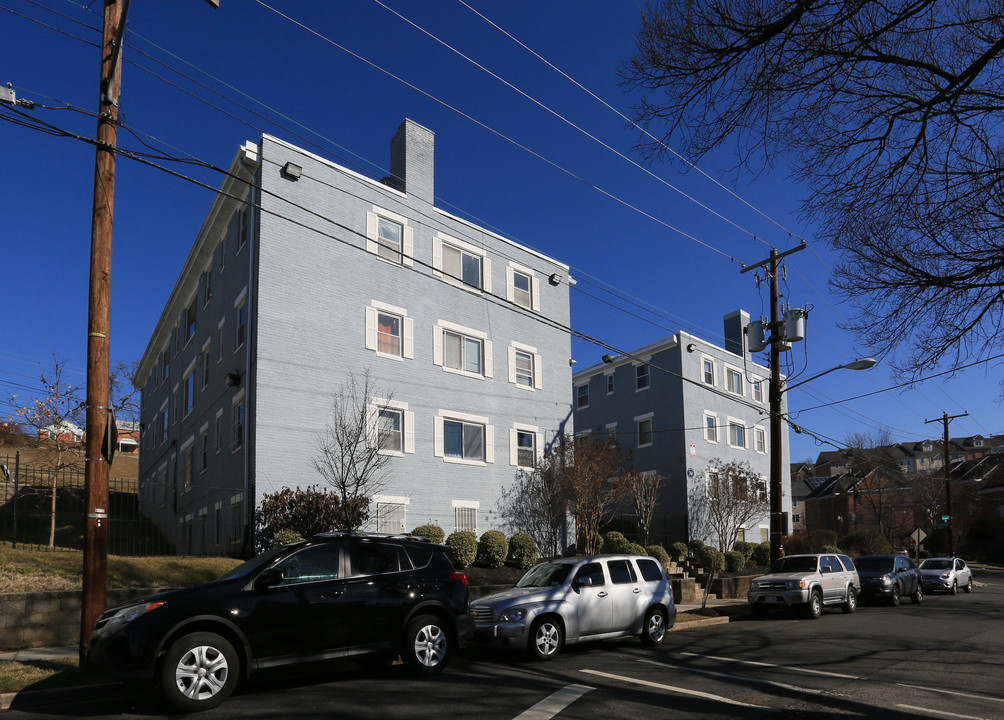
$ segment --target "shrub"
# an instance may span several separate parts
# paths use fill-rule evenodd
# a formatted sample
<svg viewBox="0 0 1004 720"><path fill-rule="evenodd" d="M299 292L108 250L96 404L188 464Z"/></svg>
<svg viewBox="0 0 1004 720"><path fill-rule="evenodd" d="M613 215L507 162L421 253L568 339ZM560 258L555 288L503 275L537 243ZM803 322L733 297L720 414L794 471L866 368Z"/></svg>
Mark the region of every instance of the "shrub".
<svg viewBox="0 0 1004 720"><path fill-rule="evenodd" d="M477 539L474 533L469 531L455 531L446 538L447 554L450 559L456 568L461 569L465 568L475 561L477 556L478 544Z"/></svg>
<svg viewBox="0 0 1004 720"><path fill-rule="evenodd" d="M432 524L428 524L417 527L411 531L411 534L428 538L432 543L442 544L445 538L445 531L437 525Z"/></svg>
<svg viewBox="0 0 1004 720"><path fill-rule="evenodd" d="M310 486L305 489L298 487L294 489L286 487L279 491L263 495L261 505L261 515L264 526L275 535L280 531L288 529L296 532L303 537L308 537L338 528L340 516L340 502L338 496L316 486Z"/></svg>
<svg viewBox="0 0 1004 720"><path fill-rule="evenodd" d="M828 544L823 546L822 552L826 553L830 553L837 554L841 553L841 549L835 544Z"/></svg>
<svg viewBox="0 0 1004 720"><path fill-rule="evenodd" d="M739 572L746 566L746 559L742 552L736 550L732 550L724 553L724 569L729 572Z"/></svg>
<svg viewBox="0 0 1004 720"><path fill-rule="evenodd" d="M737 541L733 546L732 550L739 552L744 556L744 564L749 564L753 550L756 546L756 544L744 541Z"/></svg>
<svg viewBox="0 0 1004 720"><path fill-rule="evenodd" d="M594 538L594 545L595 549L594 554L598 555L605 552L605 544L602 535L596 534ZM584 547L584 540L580 542L577 540L577 544L574 548L566 549L565 556L573 556L577 554L585 554Z"/></svg>
<svg viewBox="0 0 1004 720"><path fill-rule="evenodd" d="M845 552L854 555L886 554L892 552L892 546L884 536L876 532L858 531L847 535L839 540L838 545Z"/></svg>
<svg viewBox="0 0 1004 720"><path fill-rule="evenodd" d="M689 549L687 545L680 541L678 541L671 544L670 549L670 554L678 560L685 560L689 555Z"/></svg>
<svg viewBox="0 0 1004 720"><path fill-rule="evenodd" d="M706 547L702 541L694 539L690 541L689 546L689 553L696 558L700 558L701 551Z"/></svg>
<svg viewBox="0 0 1004 720"><path fill-rule="evenodd" d="M635 555L648 555L645 547L637 543L629 543L629 548L628 553Z"/></svg>
<svg viewBox="0 0 1004 720"><path fill-rule="evenodd" d="M725 570L725 555L715 548L710 546L703 547L703 556L701 564L705 569L712 570L719 573Z"/></svg>
<svg viewBox="0 0 1004 720"><path fill-rule="evenodd" d="M304 539L299 533L292 529L286 528L280 530L274 534L271 543L271 547L276 547L289 544L300 541Z"/></svg>
<svg viewBox="0 0 1004 720"><path fill-rule="evenodd" d="M539 551L535 542L531 536L525 533L515 533L509 541L509 553L511 560L515 563L518 568L525 570L533 566L537 561L539 557Z"/></svg>
<svg viewBox="0 0 1004 720"><path fill-rule="evenodd" d="M508 554L508 541L503 533L498 530L488 530L481 536L477 549L477 560L491 568L499 568L503 566Z"/></svg>
<svg viewBox="0 0 1004 720"><path fill-rule="evenodd" d="M670 557L666 550L660 545L650 545L645 549L646 554L658 560L662 566L664 570L668 571Z"/></svg>
<svg viewBox="0 0 1004 720"><path fill-rule="evenodd" d="M768 566L770 565L770 542L762 542L762 543L755 545L752 551L750 559L751 564L759 567Z"/></svg>
<svg viewBox="0 0 1004 720"><path fill-rule="evenodd" d="M623 534L617 531L611 531L603 534L603 552L608 554L631 553L631 544Z"/></svg>

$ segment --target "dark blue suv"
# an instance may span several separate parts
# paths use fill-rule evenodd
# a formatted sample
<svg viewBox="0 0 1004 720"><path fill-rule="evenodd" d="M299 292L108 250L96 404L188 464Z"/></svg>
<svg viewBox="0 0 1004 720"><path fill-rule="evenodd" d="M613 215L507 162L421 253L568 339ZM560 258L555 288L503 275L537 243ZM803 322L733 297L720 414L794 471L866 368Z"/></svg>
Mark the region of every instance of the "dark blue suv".
<svg viewBox="0 0 1004 720"><path fill-rule="evenodd" d="M339 658L385 658L397 656L418 673L439 673L473 629L466 575L455 570L443 547L420 537L326 533L301 542L272 549L243 564L211 583L162 593L103 613L89 642L88 661L120 680L154 680L169 703L186 712L219 706L249 674L265 668Z"/></svg>

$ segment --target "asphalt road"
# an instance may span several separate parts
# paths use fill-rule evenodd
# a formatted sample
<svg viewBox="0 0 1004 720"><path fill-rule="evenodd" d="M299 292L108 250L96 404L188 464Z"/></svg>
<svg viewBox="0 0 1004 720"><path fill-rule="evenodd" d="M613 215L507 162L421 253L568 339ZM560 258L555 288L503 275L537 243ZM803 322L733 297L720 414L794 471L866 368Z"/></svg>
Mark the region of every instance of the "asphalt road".
<svg viewBox="0 0 1004 720"><path fill-rule="evenodd" d="M830 608L816 621L778 612L763 620L747 620L674 632L660 648L650 651L634 640L569 647L552 662L540 663L479 648L467 649L442 675L431 679L413 679L399 665L374 673L347 664L261 675L218 709L201 714L199 718L300 718L538 720L601 720L673 718L881 718L885 720L948 718L998 720L1004 713L1004 572L981 572L976 578L980 585L972 594L926 596L919 606L907 601L898 608L865 605L851 616ZM61 703L8 711L3 718L148 718L165 716L165 709L154 697L117 688L97 696L83 692L60 696Z"/></svg>

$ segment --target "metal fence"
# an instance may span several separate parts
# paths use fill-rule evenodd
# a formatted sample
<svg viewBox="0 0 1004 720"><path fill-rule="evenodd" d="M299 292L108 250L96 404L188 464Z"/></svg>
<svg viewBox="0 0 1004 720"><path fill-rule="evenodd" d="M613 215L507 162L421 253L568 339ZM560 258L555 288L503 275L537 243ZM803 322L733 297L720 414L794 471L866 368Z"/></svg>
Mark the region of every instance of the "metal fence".
<svg viewBox="0 0 1004 720"><path fill-rule="evenodd" d="M0 456L0 464L5 465L9 474L0 472L0 540L14 543L18 547L40 548L58 550L82 550L84 545L85 487L84 472L71 468L58 469L22 464L18 456ZM109 553L113 555L147 556L176 554L175 544L152 522L140 512L137 480L130 478L110 478L108 482L109 492Z"/></svg>

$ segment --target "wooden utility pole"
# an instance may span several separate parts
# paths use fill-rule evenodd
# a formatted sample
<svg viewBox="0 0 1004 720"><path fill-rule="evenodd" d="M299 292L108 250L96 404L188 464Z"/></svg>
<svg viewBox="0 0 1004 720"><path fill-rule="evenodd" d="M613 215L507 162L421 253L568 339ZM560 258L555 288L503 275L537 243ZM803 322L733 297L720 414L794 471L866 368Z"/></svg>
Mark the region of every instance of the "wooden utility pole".
<svg viewBox="0 0 1004 720"><path fill-rule="evenodd" d="M108 533L108 463L102 452L102 444L108 430L110 301L110 282L118 111L120 87L121 49L124 19L118 0L104 0L96 158L93 194L87 348L85 506L82 607L80 633L80 659L83 664L89 636L106 605Z"/></svg>
<svg viewBox="0 0 1004 720"><path fill-rule="evenodd" d="M769 387L770 429L770 534L770 553L772 565L781 555L781 546L783 535L783 403L783 389L780 367L780 344L784 342L783 321L780 314L779 273L779 259L806 248L805 242L780 254L776 249L772 249L768 259L754 265L743 267L740 272L745 273L762 266L768 266L770 286L771 317L769 327L770 333L770 369L771 373Z"/></svg>
<svg viewBox="0 0 1004 720"><path fill-rule="evenodd" d="M943 422L943 462L945 482L947 528L949 539L949 550L951 558L956 556L956 546L954 533L951 484L951 473L949 459L949 420L967 416L968 412L959 415L949 416L944 411L941 419L925 420L926 424L937 422Z"/></svg>

